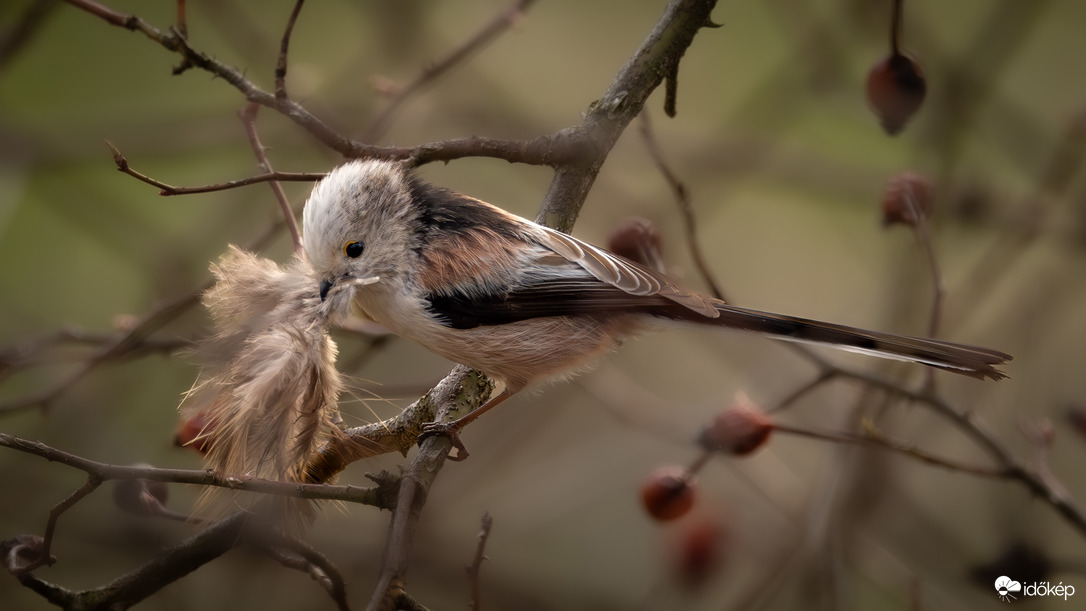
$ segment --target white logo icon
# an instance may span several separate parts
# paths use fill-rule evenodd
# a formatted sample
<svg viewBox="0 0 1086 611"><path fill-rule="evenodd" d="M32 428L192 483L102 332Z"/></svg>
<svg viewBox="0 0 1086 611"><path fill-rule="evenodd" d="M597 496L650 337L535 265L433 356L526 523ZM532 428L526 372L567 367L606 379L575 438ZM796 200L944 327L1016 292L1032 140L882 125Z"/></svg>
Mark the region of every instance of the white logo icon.
<svg viewBox="0 0 1086 611"><path fill-rule="evenodd" d="M997 578L994 585L1000 599L1006 602L1017 598L1011 593L1019 593L1022 589L1021 583L1013 580L1006 576L1002 576Z"/></svg>

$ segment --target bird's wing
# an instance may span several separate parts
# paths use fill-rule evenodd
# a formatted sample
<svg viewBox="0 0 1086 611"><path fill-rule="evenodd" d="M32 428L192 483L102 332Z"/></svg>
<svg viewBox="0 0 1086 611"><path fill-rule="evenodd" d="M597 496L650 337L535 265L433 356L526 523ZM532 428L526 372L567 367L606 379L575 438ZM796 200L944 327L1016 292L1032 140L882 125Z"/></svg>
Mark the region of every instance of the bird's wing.
<svg viewBox="0 0 1086 611"><path fill-rule="evenodd" d="M719 315L717 306L720 302L680 286L666 275L562 233L540 226L543 231L538 234L540 245L582 268L598 280L608 284L630 295L641 296L659 296L684 306L708 318L715 318Z"/></svg>

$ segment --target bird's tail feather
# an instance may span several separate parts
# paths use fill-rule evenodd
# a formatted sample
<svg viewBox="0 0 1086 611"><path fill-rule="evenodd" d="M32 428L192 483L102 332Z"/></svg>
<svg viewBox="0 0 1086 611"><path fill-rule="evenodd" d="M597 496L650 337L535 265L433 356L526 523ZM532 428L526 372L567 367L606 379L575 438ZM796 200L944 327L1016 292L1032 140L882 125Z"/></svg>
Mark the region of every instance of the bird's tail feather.
<svg viewBox="0 0 1086 611"><path fill-rule="evenodd" d="M687 309L669 309L669 317L684 319L706 324L715 324L738 330L749 331L788 341L825 345L844 350L897 360L920 363L974 378L999 380L1007 376L995 367L1012 359L1010 355L996 350L951 342L872 331L841 325L747 309L718 302L716 306L719 316L710 320Z"/></svg>

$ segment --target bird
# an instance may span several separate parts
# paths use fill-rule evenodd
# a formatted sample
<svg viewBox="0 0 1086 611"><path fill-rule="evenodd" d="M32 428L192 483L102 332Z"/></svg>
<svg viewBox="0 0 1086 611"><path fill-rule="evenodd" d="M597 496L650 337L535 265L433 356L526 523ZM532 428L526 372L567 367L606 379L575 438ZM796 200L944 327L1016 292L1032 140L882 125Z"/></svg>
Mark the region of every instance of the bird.
<svg viewBox="0 0 1086 611"><path fill-rule="evenodd" d="M472 367L504 385L504 389L472 412L451 423L429 423L424 434L449 434L460 459L468 456L456 434L462 427L515 393L542 382L569 377L588 368L628 338L671 322L716 326L922 364L974 378L999 380L1006 375L995 367L1013 358L1001 351L938 340L892 334L738 307L682 286L663 273L461 193L425 182L401 162L359 158L337 166L315 185L303 208L303 245L320 298L339 319L359 314L447 359Z"/></svg>

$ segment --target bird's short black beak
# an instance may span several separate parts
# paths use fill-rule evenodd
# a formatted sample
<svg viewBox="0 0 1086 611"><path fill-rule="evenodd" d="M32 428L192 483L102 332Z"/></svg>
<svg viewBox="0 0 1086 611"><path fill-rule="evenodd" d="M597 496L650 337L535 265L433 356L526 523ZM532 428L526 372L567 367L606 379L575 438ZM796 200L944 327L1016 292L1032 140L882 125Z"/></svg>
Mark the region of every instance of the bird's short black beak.
<svg viewBox="0 0 1086 611"><path fill-rule="evenodd" d="M326 300L327 295L331 289L334 285L334 281L327 279L322 280L319 286L319 295L322 302Z"/></svg>

